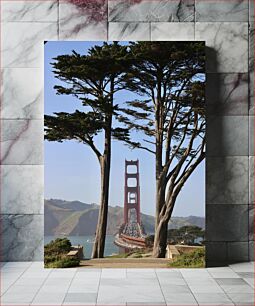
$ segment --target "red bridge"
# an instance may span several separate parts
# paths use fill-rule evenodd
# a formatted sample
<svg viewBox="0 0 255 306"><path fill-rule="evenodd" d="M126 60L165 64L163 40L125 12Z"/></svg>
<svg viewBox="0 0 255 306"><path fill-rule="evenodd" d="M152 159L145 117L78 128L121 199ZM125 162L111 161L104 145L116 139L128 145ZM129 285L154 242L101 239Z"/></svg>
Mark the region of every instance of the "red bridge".
<svg viewBox="0 0 255 306"><path fill-rule="evenodd" d="M115 244L126 249L145 248L145 239L146 235L141 222L140 209L140 195L139 172L139 160L133 161L129 161L125 160L125 176L124 199L124 222L121 226L118 234L115 240Z"/></svg>

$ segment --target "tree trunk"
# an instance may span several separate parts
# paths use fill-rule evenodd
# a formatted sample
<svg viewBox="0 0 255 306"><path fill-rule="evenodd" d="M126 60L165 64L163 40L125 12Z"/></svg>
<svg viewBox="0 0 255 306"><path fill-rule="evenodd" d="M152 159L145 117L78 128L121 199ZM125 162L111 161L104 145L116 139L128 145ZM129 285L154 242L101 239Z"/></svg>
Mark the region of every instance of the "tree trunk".
<svg viewBox="0 0 255 306"><path fill-rule="evenodd" d="M158 258L165 258L166 249L167 245L167 236L168 222L164 221L160 221L157 228L155 230L155 234L153 250L153 257Z"/></svg>
<svg viewBox="0 0 255 306"><path fill-rule="evenodd" d="M93 247L92 258L102 258L104 255L105 240L106 234L107 223L108 209L109 188L110 170L110 164L109 157L107 156L102 156L100 163L101 169L101 195L100 204L96 234L94 245Z"/></svg>
<svg viewBox="0 0 255 306"><path fill-rule="evenodd" d="M159 179L156 179L156 206L155 223L155 231L158 226L160 221L159 216L160 213L165 203L165 192L166 186L165 182L161 182L163 181Z"/></svg>
<svg viewBox="0 0 255 306"><path fill-rule="evenodd" d="M164 198L164 203L162 201L161 205L162 205L161 210L161 217L159 214L157 217L158 223L155 227L155 233L153 251L153 257L160 258L165 258L166 249L167 245L167 238L168 224L172 214L175 202L175 199L171 199L170 203L166 203L165 198L166 183L164 181L162 190L161 202Z"/></svg>
<svg viewBox="0 0 255 306"><path fill-rule="evenodd" d="M111 151L111 133L109 130L105 139L105 146L104 155L100 157L101 179L101 190L100 203L98 219L95 240L92 253L92 258L104 258L104 252L106 233L107 226L108 208L109 195L110 173Z"/></svg>

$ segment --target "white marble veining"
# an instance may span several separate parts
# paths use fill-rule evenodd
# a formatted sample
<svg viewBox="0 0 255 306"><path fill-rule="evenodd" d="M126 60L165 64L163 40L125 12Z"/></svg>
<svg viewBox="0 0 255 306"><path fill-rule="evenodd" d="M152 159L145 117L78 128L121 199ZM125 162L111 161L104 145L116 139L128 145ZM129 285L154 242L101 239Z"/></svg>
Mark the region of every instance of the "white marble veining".
<svg viewBox="0 0 255 306"><path fill-rule="evenodd" d="M84 1L60 1L59 6L59 40L107 40L107 31L106 12L107 8L105 0L95 0L94 2Z"/></svg>
<svg viewBox="0 0 255 306"><path fill-rule="evenodd" d="M8 119L38 119L43 118L43 72L41 68L6 68L2 70L1 102L1 118Z"/></svg>
<svg viewBox="0 0 255 306"><path fill-rule="evenodd" d="M43 212L44 203L43 198L44 198L43 189L43 166L33 165L1 165L2 184L1 186L2 190L1 195L1 208L0 210L2 214L42 214Z"/></svg>
<svg viewBox="0 0 255 306"><path fill-rule="evenodd" d="M43 67L43 45L44 41L51 40L55 40L59 37L57 36L58 28L57 23L39 22L21 22L7 22L1 24L2 38L2 68L9 67L17 68L28 67Z"/></svg>
<svg viewBox="0 0 255 306"><path fill-rule="evenodd" d="M206 76L206 109L208 115L248 115L248 74L244 74L240 73L237 74L233 73L224 74L220 73L208 73Z"/></svg>
<svg viewBox="0 0 255 306"><path fill-rule="evenodd" d="M248 0L241 0L221 1L220 4L218 0L209 0L211 1L203 0L196 0L196 21L203 21L208 22L212 21L237 22L244 22L248 21Z"/></svg>
<svg viewBox="0 0 255 306"><path fill-rule="evenodd" d="M194 41L195 35L194 23L184 23L183 22L177 23L173 23L162 22L158 23L152 23L151 26L151 39L157 41Z"/></svg>
<svg viewBox="0 0 255 306"><path fill-rule="evenodd" d="M21 164L22 165L43 165L43 120L11 120L1 119L1 164L17 165Z"/></svg>
<svg viewBox="0 0 255 306"><path fill-rule="evenodd" d="M191 40L195 39L205 41L207 46L207 72L225 73L212 79L220 81L221 85L218 98L223 107L219 107L217 114L238 116L247 114L246 99L246 74L248 70L248 59L250 68L250 115L254 115L252 88L253 81L252 62L254 32L250 31L250 58L248 58L248 23L247 0L234 0L222 2L215 1L196 0L196 8L193 0L109 0L109 40ZM10 119L42 119L42 93L40 69L27 69L36 67L43 67L43 41L60 39L73 40L107 40L107 9L105 0L81 1L64 0L59 2L54 0L41 1L33 0L1 0L2 32L2 67L13 68L3 70L3 89L1 118ZM41 120L2 120L2 159L6 182L10 188L3 196L5 202L4 213L22 213L22 215L3 215L4 260L42 259L43 215L25 215L25 213L41 213L41 203L39 198L41 171L38 166L17 166L21 164L42 164L43 130ZM248 157L224 157L212 163L210 158L207 162L210 171L207 175L207 204L216 204L211 210L212 216L207 220L213 231L219 224L218 236L226 230L226 225L216 223L219 212L229 217L228 205L220 211L221 204L235 204L233 216L241 216L238 221L248 218L243 204L247 204L252 198L248 198ZM225 130L222 137L224 154L243 154L247 147L248 136L239 131L247 120L242 123L236 118L232 123L223 122ZM226 241L213 251L214 261L221 261L221 248L240 258L247 259L247 247L244 242L235 241L227 246ZM188 293L182 293L177 300L169 296L165 300L169 305L181 303L197 304L206 300L203 292L194 300L189 299ZM161 296L152 292L136 295L141 303L162 304ZM251 302L251 298L242 293L239 297L233 295L228 297L235 303ZM245 237L244 228L240 234L228 230L228 239ZM249 0L250 11L249 18L251 24L254 19L253 0ZM33 303L46 301L49 295L44 293ZM79 297L68 295L64 303L68 304ZM218 303L229 303L226 299L217 296L214 301ZM143 283L148 279L148 273L138 273L138 278L144 277ZM27 187L33 178L34 187L27 191ZM214 152L219 153L216 144L211 142ZM196 23L194 35L194 9L196 9ZM17 202L16 197L20 198L19 206L11 204ZM211 242L211 250L215 246L219 242ZM116 290L117 286L110 286L107 290ZM251 241L249 249L252 254L253 241ZM23 293L15 289L12 295ZM93 300L94 296L86 296L89 300ZM127 304L132 304L132 297ZM15 165L23 170L17 170ZM26 167L32 167L29 172Z"/></svg>
<svg viewBox="0 0 255 306"><path fill-rule="evenodd" d="M43 21L44 22L48 21L49 22L58 22L58 0L37 1L29 0L30 1L24 0L2 0L1 3L2 18L2 22L18 21L27 22L39 22Z"/></svg>
<svg viewBox="0 0 255 306"><path fill-rule="evenodd" d="M135 23L115 22L110 22L109 25L108 39L111 40L118 40L122 41L129 40L135 41L137 40L146 41L150 40L150 24L148 23Z"/></svg>
<svg viewBox="0 0 255 306"><path fill-rule="evenodd" d="M109 21L134 22L154 21L155 22L190 22L194 21L194 0L153 0L134 1L130 0L108 0L108 9Z"/></svg>
<svg viewBox="0 0 255 306"><path fill-rule="evenodd" d="M225 73L234 72L238 73L243 72L248 72L248 24L239 22L231 23L224 22L220 23L212 22L199 22L195 24L195 39L205 41L207 47L207 72L220 72Z"/></svg>
<svg viewBox="0 0 255 306"><path fill-rule="evenodd" d="M24 261L24 259L37 261L42 260L43 256L43 223L44 215L25 215L0 215L1 227L0 231L2 239L1 238L2 243L1 254L2 261Z"/></svg>

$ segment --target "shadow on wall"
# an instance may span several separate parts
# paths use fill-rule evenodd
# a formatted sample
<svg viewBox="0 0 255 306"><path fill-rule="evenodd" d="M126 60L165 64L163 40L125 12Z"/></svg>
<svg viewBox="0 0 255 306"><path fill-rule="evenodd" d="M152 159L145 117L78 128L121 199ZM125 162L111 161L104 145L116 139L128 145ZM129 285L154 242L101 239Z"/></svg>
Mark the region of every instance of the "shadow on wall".
<svg viewBox="0 0 255 306"><path fill-rule="evenodd" d="M231 263L249 261L248 232L248 205L237 205L240 204L248 204L247 192L248 188L248 181L247 168L244 159L239 158L240 146L244 146L247 136L248 130L243 129L238 120L246 118L234 115L244 114L248 96L239 101L235 95L240 95L239 89L247 85L246 75L242 74L225 74L217 73L218 69L217 53L214 49L206 47L206 56L207 64L206 71L213 71L213 73L207 73L206 86L206 114L207 118L206 135L206 243L206 267L223 266ZM238 143L239 139L245 142L244 144ZM234 109L238 106L238 110Z"/></svg>

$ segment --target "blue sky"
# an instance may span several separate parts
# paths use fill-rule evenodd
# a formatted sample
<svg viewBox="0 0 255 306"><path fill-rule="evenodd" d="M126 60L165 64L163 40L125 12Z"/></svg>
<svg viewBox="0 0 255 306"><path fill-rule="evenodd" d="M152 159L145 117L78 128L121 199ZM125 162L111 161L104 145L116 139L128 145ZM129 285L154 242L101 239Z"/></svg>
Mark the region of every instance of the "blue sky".
<svg viewBox="0 0 255 306"><path fill-rule="evenodd" d="M67 141L62 143L58 143L45 141L45 198L55 198L67 200L78 200L87 203L99 203L100 185L100 171L98 162L95 155L89 147L74 141ZM112 160L109 202L111 206L123 206L124 190L124 165L125 159L139 159L140 165L141 205L142 212L149 214L154 215L155 211L155 201L154 156L148 152L141 150L131 150L122 143L113 140L112 151ZM44 85L45 114L50 114L60 111L72 112L76 109L82 109L80 102L73 97L56 95L53 88L59 81L54 78L51 65L52 59L58 55L69 54L74 50L79 53L86 54L89 47L102 42L75 42L69 41L61 42L58 41L54 42L49 42L45 45L44 62L45 60ZM191 215L204 216L205 206L205 161L196 170L183 188L178 198L174 211L174 216L187 216ZM132 99L132 95L124 91L118 99L128 100Z"/></svg>

